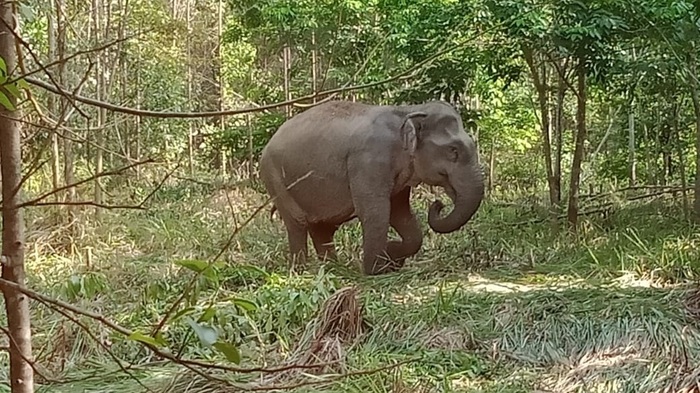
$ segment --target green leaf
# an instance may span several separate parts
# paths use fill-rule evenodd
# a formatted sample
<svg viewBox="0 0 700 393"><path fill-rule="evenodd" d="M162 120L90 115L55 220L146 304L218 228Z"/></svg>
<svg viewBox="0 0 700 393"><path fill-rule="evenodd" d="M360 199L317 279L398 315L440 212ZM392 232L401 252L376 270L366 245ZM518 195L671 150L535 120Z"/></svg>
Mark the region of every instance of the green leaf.
<svg viewBox="0 0 700 393"><path fill-rule="evenodd" d="M224 355L227 359L229 361L235 364L239 364L241 359L240 353L238 349L234 344L219 341L215 343L214 342L213 347Z"/></svg>
<svg viewBox="0 0 700 393"><path fill-rule="evenodd" d="M186 308L181 310L174 315L171 320L176 320L184 316L185 315L190 314L196 310L194 307L188 307Z"/></svg>
<svg viewBox="0 0 700 393"><path fill-rule="evenodd" d="M162 342L161 341L137 331L135 331L127 337L128 339L145 343L157 347L161 347Z"/></svg>
<svg viewBox="0 0 700 393"><path fill-rule="evenodd" d="M207 309L198 320L198 322L207 322L211 320L216 314L216 309L212 306L208 308Z"/></svg>
<svg viewBox="0 0 700 393"><path fill-rule="evenodd" d="M12 95L18 99L22 99L20 90L17 88L16 84L12 83L4 85L4 86Z"/></svg>
<svg viewBox="0 0 700 393"><path fill-rule="evenodd" d="M23 89L29 89L30 86L29 85L24 78L22 78L16 81L16 83L17 87Z"/></svg>
<svg viewBox="0 0 700 393"><path fill-rule="evenodd" d="M4 75L7 75L7 66L5 61L4 58L0 57L0 71L2 71Z"/></svg>
<svg viewBox="0 0 700 393"><path fill-rule="evenodd" d="M196 333L201 343L207 347L211 347L218 339L218 335L215 329L201 324L199 324L190 318L186 318L188 323Z"/></svg>
<svg viewBox="0 0 700 393"><path fill-rule="evenodd" d="M199 260L178 260L173 263L191 270L197 273L201 273L206 277L210 279L215 279L216 275L215 271L213 269L214 265L210 266L208 262Z"/></svg>
<svg viewBox="0 0 700 393"><path fill-rule="evenodd" d="M10 111L14 111L16 109L9 99L4 93L0 92L0 104Z"/></svg>
<svg viewBox="0 0 700 393"><path fill-rule="evenodd" d="M254 302L247 300L238 298L234 298L233 301L234 305L243 309L250 312L255 310L259 307Z"/></svg>

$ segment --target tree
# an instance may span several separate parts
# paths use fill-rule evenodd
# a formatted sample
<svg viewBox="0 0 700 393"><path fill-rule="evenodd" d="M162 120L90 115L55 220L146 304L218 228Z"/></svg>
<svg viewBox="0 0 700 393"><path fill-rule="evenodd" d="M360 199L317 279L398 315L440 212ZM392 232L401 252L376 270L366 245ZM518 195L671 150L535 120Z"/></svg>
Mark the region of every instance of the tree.
<svg viewBox="0 0 700 393"><path fill-rule="evenodd" d="M2 177L2 218L3 222L2 237L2 256L0 260L2 267L2 278L23 287L25 283L24 250L24 226L22 210L20 206L22 173L21 140L19 125L17 119L16 103L19 93L14 83L8 83L16 67L15 33L16 26L14 8L14 2L2 1L0 5L0 57L3 61L2 76L3 87L0 93L3 104L0 108L0 162ZM11 388L13 393L32 393L34 389L34 377L31 362L33 357L32 350L31 325L28 298L18 290L7 287L0 287L3 293L8 321L8 330L10 353L10 370Z"/></svg>

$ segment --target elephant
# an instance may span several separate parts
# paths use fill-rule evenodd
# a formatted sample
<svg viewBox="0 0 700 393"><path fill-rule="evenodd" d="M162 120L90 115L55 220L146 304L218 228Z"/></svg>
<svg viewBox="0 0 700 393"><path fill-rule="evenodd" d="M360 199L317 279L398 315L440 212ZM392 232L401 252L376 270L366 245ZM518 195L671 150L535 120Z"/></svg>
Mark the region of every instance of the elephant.
<svg viewBox="0 0 700 393"><path fill-rule="evenodd" d="M286 229L291 261L305 262L308 254L307 241L309 235L319 258L335 259L334 234L343 223L358 218L362 229L362 269L365 275L376 275L396 271L404 267L405 259L419 253L423 242L423 232L410 204L411 189L421 184L442 187L455 206L443 217L444 204L439 198L432 202L428 211L428 224L435 233L451 233L463 227L476 213L484 197L484 181L475 140L465 132L461 118L453 106L440 100L410 105L380 105L342 100L330 100L290 117L277 130L262 150L259 164L260 178L273 203L272 212L277 211ZM390 227L394 228L402 240L387 240Z"/></svg>

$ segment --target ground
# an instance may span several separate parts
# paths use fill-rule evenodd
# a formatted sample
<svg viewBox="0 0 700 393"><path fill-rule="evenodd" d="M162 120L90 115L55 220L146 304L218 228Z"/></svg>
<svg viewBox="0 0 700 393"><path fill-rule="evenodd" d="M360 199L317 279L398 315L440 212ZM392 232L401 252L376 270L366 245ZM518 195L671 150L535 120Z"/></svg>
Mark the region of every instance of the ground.
<svg viewBox="0 0 700 393"><path fill-rule="evenodd" d="M163 330L169 351L190 359L225 362L222 354L201 344L187 321L206 320L224 340L239 348L242 367L279 364L295 354L323 303L341 288L355 287L362 314L370 328L353 342L333 349L347 372L380 368L402 360L408 363L385 371L346 377L321 388L307 385L294 391L365 392L433 391L448 392L697 392L700 334L694 317L694 280L700 265L697 233L682 218L680 204L667 198L613 208L610 214L584 217L578 236L553 232L540 207L512 199L490 198L467 228L449 235L432 234L425 223L426 208L432 197L425 190L413 200L427 234L423 250L398 273L372 278L359 275L360 229L357 223L345 226L336 237L341 260L336 263L312 262L304 271L291 273L285 264L286 240L281 221L264 209L233 237L214 271L197 279L194 290ZM241 227L266 197L248 188L221 190L183 183L159 190L146 211L101 211L98 223L91 210L81 214L71 228L56 224L57 211L28 211L28 267L30 288L100 315L131 330L149 333L191 280L194 272L184 267L210 260L225 248L235 227ZM154 392L221 392L215 383L158 358L140 344L106 328L90 318L72 316L82 327L38 302L33 302L33 329L41 392L145 392L144 385ZM261 375L222 373L215 374L244 384ZM290 384L306 379L298 375L283 380ZM7 367L0 367L0 380L7 380ZM7 362L6 354L0 352L0 362ZM122 369L111 356L122 359Z"/></svg>

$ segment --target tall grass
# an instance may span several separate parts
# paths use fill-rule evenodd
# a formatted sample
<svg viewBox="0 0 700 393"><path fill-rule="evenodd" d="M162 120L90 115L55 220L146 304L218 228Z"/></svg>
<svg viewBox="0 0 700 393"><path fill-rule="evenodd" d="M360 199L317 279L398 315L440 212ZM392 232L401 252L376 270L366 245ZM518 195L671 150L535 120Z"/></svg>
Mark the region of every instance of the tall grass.
<svg viewBox="0 0 700 393"><path fill-rule="evenodd" d="M422 358L395 371L354 377L328 386L325 391L351 392L426 391L523 392L538 389L561 392L653 392L690 386L700 353L698 329L683 309L684 285L693 282L700 271L699 236L678 217L679 205L673 200L661 199L614 207L609 215L585 217L579 236L552 232L546 209L534 202L501 196L489 199L466 229L444 236L425 230L424 248L398 273L376 277L360 276L361 229L355 221L343 227L336 236L340 261L324 264L312 260L302 272L290 272L286 263L286 236L281 222L266 211L253 219L224 254L214 281L199 280L191 301L193 318L200 317L212 304L217 312L211 323L227 341L237 344L245 364L276 364L287 358L323 301L344 285L358 285L372 330L362 342L348 350L345 361L350 368L376 368L389 361L418 355ZM59 223L60 209L29 209L27 266L31 288L104 315L134 330L149 331L183 290L192 273L174 263L184 259L207 260L219 252L231 234L265 198L253 188L222 188L173 180L155 194L147 210L103 211L98 221L88 208L71 224ZM32 304L37 361L46 376L64 383L44 381L41 392L112 392L141 390L132 377L125 376L101 346L106 345L142 382L157 392L210 392L206 382L180 376L176 367L162 363L137 344L110 332L93 321L79 319L102 342L96 343L84 330L45 307ZM165 329L169 343L189 342L171 349L189 357L223 360L221 355L200 345L185 322L176 322ZM423 189L412 200L422 223L433 195ZM255 305L248 309L240 307L239 298ZM115 191L113 199L134 197ZM0 379L6 379L7 367L0 367ZM240 382L254 376L228 376ZM0 366L8 361L0 352ZM130 187L129 193L146 194Z"/></svg>

